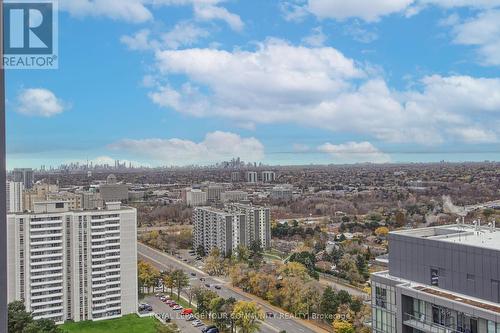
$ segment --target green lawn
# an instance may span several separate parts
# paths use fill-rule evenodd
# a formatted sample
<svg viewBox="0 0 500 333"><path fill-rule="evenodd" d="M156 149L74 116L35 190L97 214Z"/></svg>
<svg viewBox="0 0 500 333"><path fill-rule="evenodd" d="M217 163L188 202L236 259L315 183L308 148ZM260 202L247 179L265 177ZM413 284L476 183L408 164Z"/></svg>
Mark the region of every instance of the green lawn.
<svg viewBox="0 0 500 333"><path fill-rule="evenodd" d="M66 333L137 333L155 333L157 329L155 329L157 321L152 317L141 318L136 315L128 315L121 318L101 321L88 321L73 323L65 323L59 327Z"/></svg>

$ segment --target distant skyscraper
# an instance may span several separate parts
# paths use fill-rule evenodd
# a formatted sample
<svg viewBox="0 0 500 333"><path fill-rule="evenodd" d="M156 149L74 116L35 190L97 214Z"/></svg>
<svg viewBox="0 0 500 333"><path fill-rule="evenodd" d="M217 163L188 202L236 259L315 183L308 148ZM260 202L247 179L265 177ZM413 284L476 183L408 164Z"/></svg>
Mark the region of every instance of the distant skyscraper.
<svg viewBox="0 0 500 333"><path fill-rule="evenodd" d="M262 182L268 183L270 182L274 182L276 178L275 172L273 171L263 171L261 175L262 178Z"/></svg>
<svg viewBox="0 0 500 333"><path fill-rule="evenodd" d="M11 213L23 212L23 196L24 186L22 182L7 182L6 186L7 194L6 192L7 206L7 213Z"/></svg>
<svg viewBox="0 0 500 333"><path fill-rule="evenodd" d="M59 323L69 320L100 320L136 313L138 300L137 271L137 245L136 212L135 208L121 207L119 203L110 203L103 210L77 211L69 211L67 202L54 201L35 203L34 213L25 213L9 214L7 218L8 255L8 301L22 300L35 319L47 318Z"/></svg>
<svg viewBox="0 0 500 333"><path fill-rule="evenodd" d="M249 183L257 183L258 179L257 174L257 172L251 171L247 171L245 174L246 182Z"/></svg>
<svg viewBox="0 0 500 333"><path fill-rule="evenodd" d="M33 187L34 181L34 177L33 170L30 168L15 168L12 173L14 183L15 182L21 182L24 184L24 188L26 189L30 189Z"/></svg>
<svg viewBox="0 0 500 333"><path fill-rule="evenodd" d="M235 171L231 172L231 182L240 182L240 172L238 171Z"/></svg>

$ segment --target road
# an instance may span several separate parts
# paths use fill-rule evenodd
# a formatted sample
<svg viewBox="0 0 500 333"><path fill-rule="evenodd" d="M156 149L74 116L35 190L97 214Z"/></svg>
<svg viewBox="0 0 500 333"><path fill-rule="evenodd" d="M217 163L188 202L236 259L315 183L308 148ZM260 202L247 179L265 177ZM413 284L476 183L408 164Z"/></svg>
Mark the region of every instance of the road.
<svg viewBox="0 0 500 333"><path fill-rule="evenodd" d="M216 292L222 297L227 298L232 297L237 300L250 301L255 301L255 300L229 287L228 283L222 279L210 276L201 270L191 266L165 253L158 251L138 242L138 254L139 258L150 262L160 270L175 269L183 269L187 274L196 273L196 279L192 279L192 285L200 284L199 277L205 278L205 283L209 284L211 289ZM274 308L261 303L261 306L265 312L272 312L275 318L266 318L259 332L266 333L277 333L284 330L288 333L302 333L327 332L321 329L307 326L301 322L290 318L285 312L281 313ZM219 290L213 288L216 285L223 287Z"/></svg>

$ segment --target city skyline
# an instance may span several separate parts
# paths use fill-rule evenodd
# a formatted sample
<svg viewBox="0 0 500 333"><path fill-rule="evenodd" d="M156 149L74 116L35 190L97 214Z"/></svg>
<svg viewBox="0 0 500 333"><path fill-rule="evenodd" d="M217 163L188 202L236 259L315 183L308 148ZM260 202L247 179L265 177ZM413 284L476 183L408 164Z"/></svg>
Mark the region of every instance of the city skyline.
<svg viewBox="0 0 500 333"><path fill-rule="evenodd" d="M114 160L145 166L212 164L240 156L243 160L282 165L307 164L379 163L499 160L498 125L500 74L497 48L500 25L498 1L460 1L408 0L364 6L324 0L259 2L253 6L241 1L160 1L152 5L149 1L129 0L106 6L103 1L61 1L59 17L59 69L52 71L7 71L7 130L8 169L91 161L104 164Z"/></svg>

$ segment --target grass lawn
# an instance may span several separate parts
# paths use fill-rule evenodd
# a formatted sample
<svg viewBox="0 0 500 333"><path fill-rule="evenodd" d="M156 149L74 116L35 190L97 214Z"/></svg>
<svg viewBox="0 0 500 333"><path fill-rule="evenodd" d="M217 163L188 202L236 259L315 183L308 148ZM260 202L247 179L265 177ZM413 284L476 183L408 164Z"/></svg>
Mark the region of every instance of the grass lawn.
<svg viewBox="0 0 500 333"><path fill-rule="evenodd" d="M123 316L122 318L99 321L88 321L73 323L65 323L59 327L66 333L140 333L155 333L157 321L151 317L141 318L133 314L131 315Z"/></svg>

